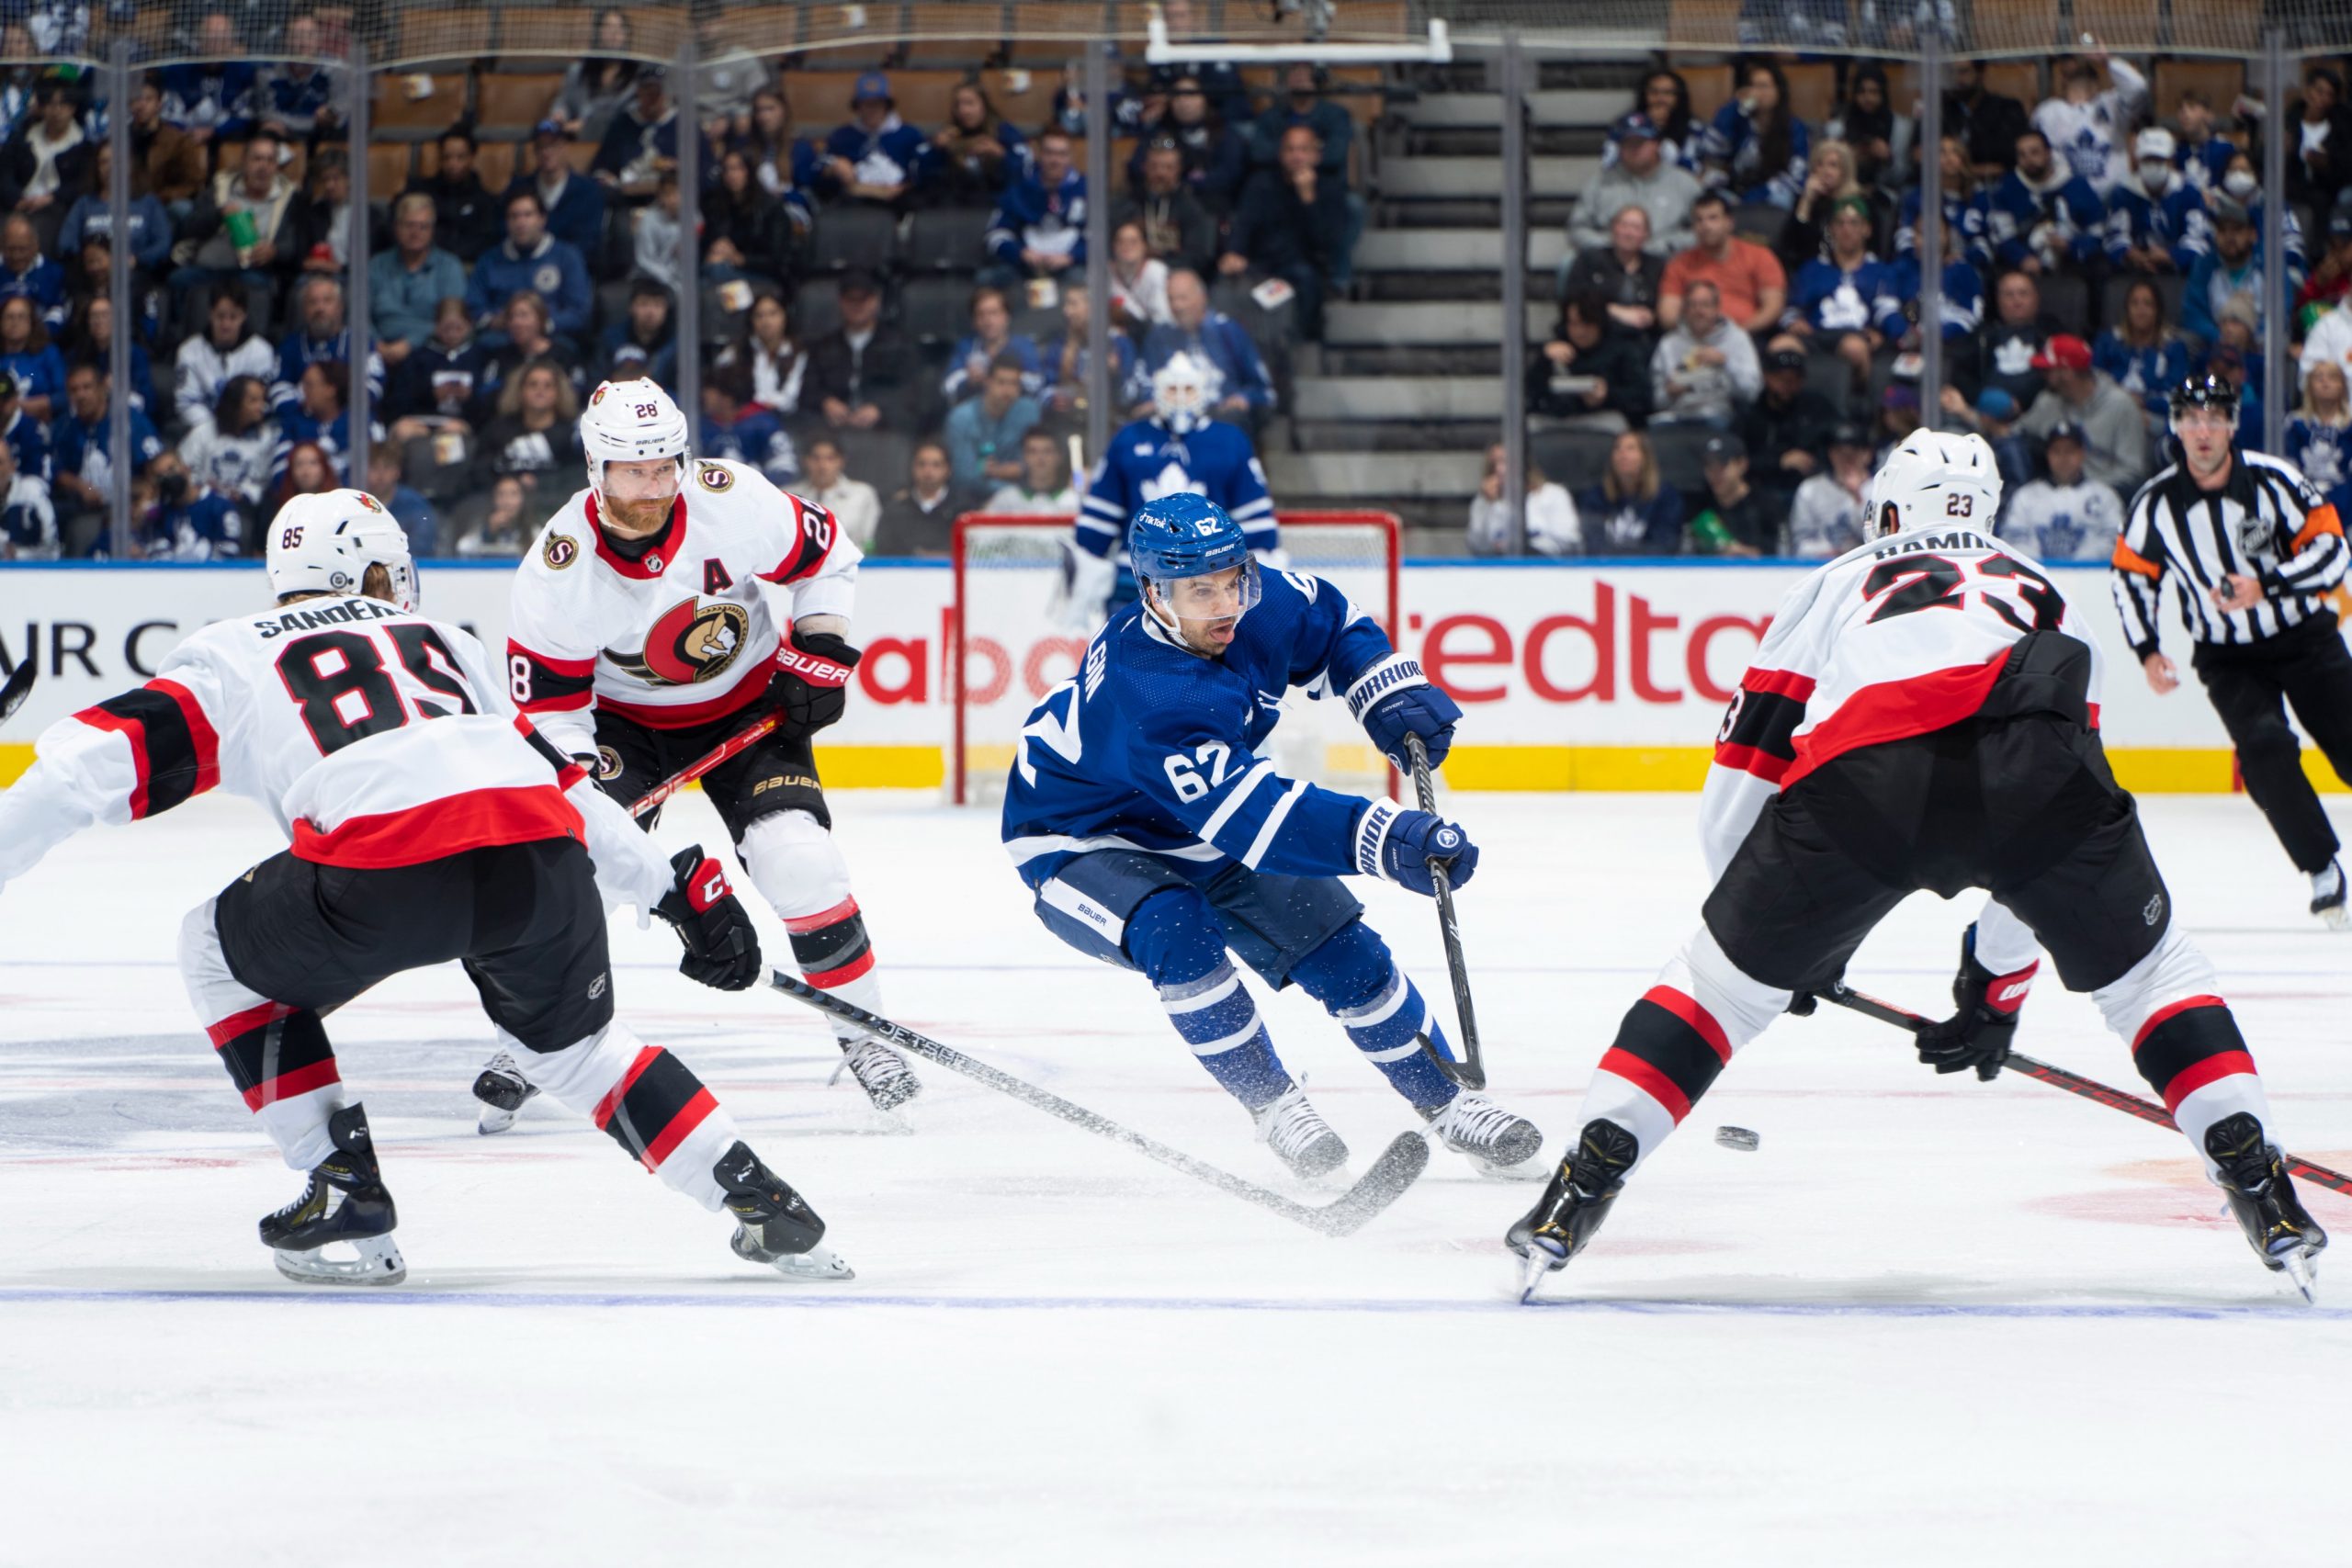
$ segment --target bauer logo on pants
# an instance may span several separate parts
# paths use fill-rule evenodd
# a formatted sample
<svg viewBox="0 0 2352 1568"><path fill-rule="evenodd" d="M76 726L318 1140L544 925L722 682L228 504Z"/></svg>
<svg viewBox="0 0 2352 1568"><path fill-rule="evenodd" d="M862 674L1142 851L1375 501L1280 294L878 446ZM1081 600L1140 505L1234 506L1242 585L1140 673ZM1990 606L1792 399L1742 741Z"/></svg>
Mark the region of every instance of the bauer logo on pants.
<svg viewBox="0 0 2352 1568"><path fill-rule="evenodd" d="M633 656L607 649L604 656L633 677L661 684L682 685L708 681L730 668L741 651L748 630L748 613L741 605L723 601L706 603L690 597L662 614L649 630L642 654Z"/></svg>

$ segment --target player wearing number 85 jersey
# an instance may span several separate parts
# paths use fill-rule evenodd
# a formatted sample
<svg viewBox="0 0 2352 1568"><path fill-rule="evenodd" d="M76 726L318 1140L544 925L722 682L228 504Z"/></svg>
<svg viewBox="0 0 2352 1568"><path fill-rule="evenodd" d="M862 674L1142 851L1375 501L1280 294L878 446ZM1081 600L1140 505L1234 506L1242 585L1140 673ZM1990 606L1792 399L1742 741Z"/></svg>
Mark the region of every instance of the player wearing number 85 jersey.
<svg viewBox="0 0 2352 1568"><path fill-rule="evenodd" d="M347 1100L322 1017L392 974L461 960L493 1022L535 1087L594 1119L634 1157L687 1197L736 1214L738 1254L800 1274L838 1275L841 1266L816 1247L822 1224L749 1153L730 1119L688 1069L615 1020L600 895L662 915L681 930L688 975L727 989L758 977L757 939L715 864L692 849L669 863L506 698L496 669L469 633L420 615L403 531L371 496L345 491L295 498L273 522L267 551L276 607L204 628L175 649L151 682L60 721L40 738L36 765L0 799L0 886L83 826L149 818L217 786L260 801L293 841L191 913L182 930L183 976L224 1066L291 1167L311 1177L303 1198L261 1222L282 1271L301 1280L390 1284L405 1271L391 1240L395 1216L360 1105ZM334 1243L350 1243L356 1260L324 1256Z"/></svg>
<svg viewBox="0 0 2352 1568"><path fill-rule="evenodd" d="M547 523L516 578L512 596L508 673L513 698L557 746L593 769L610 795L628 803L769 714L779 721L772 734L701 779L751 880L785 920L796 961L809 981L874 1012L884 1010L873 952L831 823L811 746L813 735L840 717L858 653L847 641L860 552L824 508L782 491L747 464L690 458L686 417L655 383L640 380L599 385L580 421L589 483ZM914 1096L920 1085L900 1056L849 1024L834 1026L848 1066L876 1107L888 1111ZM525 1089L494 1062L477 1085L485 1133L507 1125Z"/></svg>
<svg viewBox="0 0 2352 1568"><path fill-rule="evenodd" d="M1920 1035L1921 1058L1939 1070L1996 1075L2037 966L2037 939L2069 989L2089 990L2229 1199L2268 1268L2303 1269L2326 1238L2301 1209L2267 1135L2270 1114L2254 1064L2204 958L2181 932L2128 795L2112 779L2098 735L2099 660L2062 595L2038 568L1992 536L2001 482L1984 440L1921 431L1905 438L1871 484L1865 544L1804 578L1785 597L1724 720L1702 802L1702 842L1716 881L1697 931L1624 1019L1588 1086L1577 1136L1540 1202L1507 1235L1532 1272L1562 1267L1590 1240L1629 1173L1686 1118L1737 1050L1799 998L1828 987L1877 922L1914 890L1993 895L1963 942L1954 1016Z"/></svg>

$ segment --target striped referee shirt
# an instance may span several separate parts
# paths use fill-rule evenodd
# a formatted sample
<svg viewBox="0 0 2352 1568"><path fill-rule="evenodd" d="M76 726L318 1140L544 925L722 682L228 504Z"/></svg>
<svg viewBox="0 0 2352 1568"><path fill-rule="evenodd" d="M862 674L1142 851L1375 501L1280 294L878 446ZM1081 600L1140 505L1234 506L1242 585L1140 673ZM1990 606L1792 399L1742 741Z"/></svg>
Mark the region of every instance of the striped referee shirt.
<svg viewBox="0 0 2352 1568"><path fill-rule="evenodd" d="M2173 576L2184 624L2198 643L2243 646L2261 642L2317 614L2334 615L2324 596L2345 579L2348 554L2337 511L2298 468L2274 457L2242 451L2235 454L2230 477L2220 491L2203 491L2178 462L2164 468L2137 491L2111 559L2113 590L2126 636L2142 660L2159 650L2159 612L2165 578ZM2215 607L2208 592L2229 574L2252 576L2267 596L2252 608L2223 613Z"/></svg>

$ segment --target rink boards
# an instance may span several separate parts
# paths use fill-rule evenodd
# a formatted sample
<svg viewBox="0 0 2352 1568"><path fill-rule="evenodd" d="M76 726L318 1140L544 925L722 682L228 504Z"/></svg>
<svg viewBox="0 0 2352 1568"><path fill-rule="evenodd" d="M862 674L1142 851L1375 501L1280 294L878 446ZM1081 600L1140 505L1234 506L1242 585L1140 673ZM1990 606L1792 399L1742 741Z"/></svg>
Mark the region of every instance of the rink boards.
<svg viewBox="0 0 2352 1568"><path fill-rule="evenodd" d="M1806 569L1797 565L1660 562L1473 562L1407 561L1402 577L1403 645L1464 705L1466 718L1447 774L1456 788L1521 790L1683 790L1699 786L1721 711L1781 596ZM11 669L30 651L40 660L43 682L0 744L0 782L23 771L39 727L148 677L180 638L210 621L248 612L266 601L266 581L253 562L198 567L0 569L0 668ZM854 638L865 649L857 700L819 749L823 773L832 787L930 787L941 784L952 726L952 582L944 562L869 561L862 571ZM2125 649L2104 566L2053 568L2063 592L2093 629L2108 666L2101 720L2120 777L2140 792L2219 792L2233 787L2232 760L2221 725L2193 682L2167 699L2150 694ZM1035 701L1075 667L1078 636L1042 623L1022 647L976 639L972 658L1006 678L985 682L993 702L970 716L1009 738ZM511 564L429 563L422 572L427 612L472 627L496 654L503 651ZM2167 650L2186 665L2186 635L2168 624ZM2320 763L2322 787L2341 788Z"/></svg>

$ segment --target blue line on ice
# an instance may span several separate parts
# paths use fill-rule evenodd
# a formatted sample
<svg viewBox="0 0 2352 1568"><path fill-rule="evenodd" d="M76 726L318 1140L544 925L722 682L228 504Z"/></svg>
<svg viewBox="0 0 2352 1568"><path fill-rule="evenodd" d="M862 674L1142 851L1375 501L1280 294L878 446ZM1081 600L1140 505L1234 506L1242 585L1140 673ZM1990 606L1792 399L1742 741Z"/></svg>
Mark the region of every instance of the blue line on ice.
<svg viewBox="0 0 2352 1568"><path fill-rule="evenodd" d="M2276 1303L2080 1304L2014 1303L1962 1303L1811 1301L1758 1302L1623 1298L1541 1299L1526 1307L1504 1300L1318 1299L1312 1298L896 1296L840 1293L766 1293L750 1280L741 1293L615 1292L539 1292L329 1289L242 1290L93 1289L0 1287L0 1303L367 1303L391 1306L475 1306L499 1308L658 1308L848 1309L872 1307L977 1311L1166 1311L1373 1314L1510 1314L1529 1311L1643 1315L1679 1314L1817 1318L2202 1321L2271 1317L2297 1321L2352 1321L2352 1309Z"/></svg>

